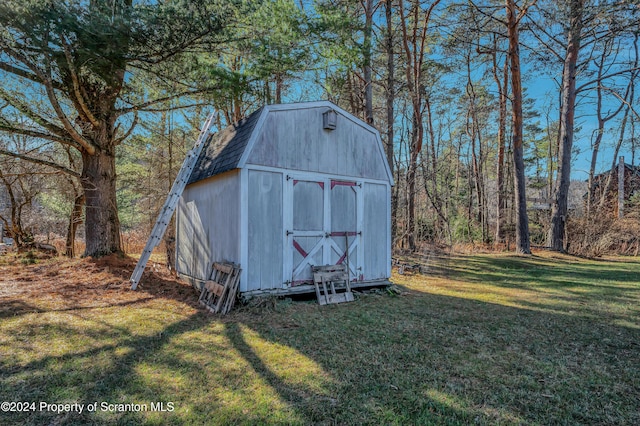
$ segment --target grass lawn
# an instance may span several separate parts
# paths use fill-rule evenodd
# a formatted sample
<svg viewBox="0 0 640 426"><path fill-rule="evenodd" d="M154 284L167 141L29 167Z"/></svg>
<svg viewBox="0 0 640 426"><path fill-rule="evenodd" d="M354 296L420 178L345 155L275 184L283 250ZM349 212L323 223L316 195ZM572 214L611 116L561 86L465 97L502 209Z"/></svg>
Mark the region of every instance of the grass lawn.
<svg viewBox="0 0 640 426"><path fill-rule="evenodd" d="M193 291L160 272L149 275L138 293L127 291L126 280L134 265L130 259L103 261L53 259L26 266L6 256L0 259L0 401L36 402L36 412L0 412L0 424L403 424L583 424L640 425L640 261L632 259L586 260L538 252L535 257L525 258L503 254L429 258L423 275L393 275L397 291L360 294L355 303L321 307L314 303L266 300L220 318L199 310ZM81 404L83 413L39 411L41 402ZM87 405L98 401L97 411L88 413ZM161 402L165 411L152 411L152 405Z"/></svg>

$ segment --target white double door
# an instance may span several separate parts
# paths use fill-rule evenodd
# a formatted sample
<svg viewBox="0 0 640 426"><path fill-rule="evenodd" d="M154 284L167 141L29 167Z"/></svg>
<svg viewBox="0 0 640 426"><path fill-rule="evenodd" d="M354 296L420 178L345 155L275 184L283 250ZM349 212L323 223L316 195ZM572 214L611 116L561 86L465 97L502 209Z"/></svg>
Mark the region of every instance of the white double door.
<svg viewBox="0 0 640 426"><path fill-rule="evenodd" d="M295 178L288 175L287 181L292 207L285 220L287 243L289 258L287 263L290 274L289 284L293 286L312 282L311 266L331 264L348 264L351 281L362 279L361 269L359 263L359 248L362 236L361 228L362 204L360 190L362 185L355 181L330 179Z"/></svg>

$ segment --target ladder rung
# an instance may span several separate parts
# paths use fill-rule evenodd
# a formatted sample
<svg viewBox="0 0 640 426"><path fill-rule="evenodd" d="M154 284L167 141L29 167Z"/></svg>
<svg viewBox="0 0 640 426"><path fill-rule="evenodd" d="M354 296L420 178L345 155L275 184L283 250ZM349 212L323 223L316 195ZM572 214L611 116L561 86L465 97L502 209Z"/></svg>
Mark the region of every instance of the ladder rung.
<svg viewBox="0 0 640 426"><path fill-rule="evenodd" d="M178 201L184 189L204 145L203 143L207 138L208 133L213 121L214 112L208 118L204 124L193 148L188 151L180 170L175 179L166 201L160 213L141 257L135 268L130 280L133 290L137 289L137 285L151 253L153 248L157 246L153 241L159 241L164 234L168 225L169 221L175 210Z"/></svg>

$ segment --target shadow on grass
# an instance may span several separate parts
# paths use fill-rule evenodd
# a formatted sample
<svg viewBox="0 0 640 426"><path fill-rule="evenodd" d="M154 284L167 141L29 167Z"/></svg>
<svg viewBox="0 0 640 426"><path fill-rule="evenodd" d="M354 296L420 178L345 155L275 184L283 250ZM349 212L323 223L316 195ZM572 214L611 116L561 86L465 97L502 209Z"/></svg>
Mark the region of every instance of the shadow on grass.
<svg viewBox="0 0 640 426"><path fill-rule="evenodd" d="M309 325L286 332L267 326L253 326L265 337L280 345L290 346L318 362L337 382L333 390L337 404L331 411L331 419L339 424L367 423L374 424L513 424L526 423L637 424L640 419L640 372L638 368L640 330L576 316L549 313L432 294L413 294L400 297L368 296L352 305L307 312L303 317Z"/></svg>
<svg viewBox="0 0 640 426"><path fill-rule="evenodd" d="M97 306L71 307L67 307L55 309L47 309L39 307L36 305L27 303L21 300L11 300L3 301L3 303L0 307L0 319L14 317L26 314L36 313L57 312L74 312L105 307L121 307L139 304L155 299L153 297L145 297L134 300L110 303Z"/></svg>
<svg viewBox="0 0 640 426"><path fill-rule="evenodd" d="M139 424L146 423L169 424L232 424L237 423L260 424L308 424L311 420L299 415L293 405L303 401L332 401L322 393L322 386L309 388L303 383L282 381L261 358L247 341L247 333L252 330L237 322L221 321L216 317L203 312L198 312L174 323L151 330L144 326L139 331L136 324L125 326L114 325L114 317L104 321L99 314L84 315L79 312L47 312L40 323L23 335L14 335L12 341L0 341L0 350L6 344L14 352L30 355L31 361L22 362L18 359L0 359L0 400L14 400L53 403L77 403L83 407L98 402L98 412L80 412L57 413L46 411L31 413L0 413L0 424L90 424ZM61 354L38 354L43 337L53 344L75 346L63 349ZM73 324L63 321L47 322L56 315L78 318L79 322ZM172 407L173 411L151 412L160 402L165 409ZM0 327L0 337L11 333L12 329ZM103 402L108 404L105 411L101 409ZM292 352L291 357L300 355Z"/></svg>
<svg viewBox="0 0 640 426"><path fill-rule="evenodd" d="M103 340L93 340L94 347L76 352L66 352L60 355L47 355L21 365L14 365L6 359L0 363L0 394L3 400L17 400L42 401L50 403L75 402L84 405L95 402L120 403L141 403L146 404L150 401L163 401L163 392L155 393L155 399L137 399L138 392L145 392L144 384L140 384L136 369L139 363L154 359L158 351L172 339L181 334L201 329L209 319L198 313L172 324L153 335L137 335L119 327L109 330L102 329L97 334L85 332L74 327L61 325L49 328L50 335L63 336L65 340L78 339L78 335L94 334L94 338ZM89 413L85 409L83 413L55 413L44 411L33 413L11 413L10 417L12 424L85 424L118 423L132 424L141 423L144 418L140 412L106 413ZM2 412L0 419L6 418L7 414ZM184 366L195 369L196 365Z"/></svg>
<svg viewBox="0 0 640 426"><path fill-rule="evenodd" d="M15 350L15 357L0 358L0 400L128 404L174 403L174 412L22 413L0 414L0 423L25 424L468 424L640 424L639 328L619 326L596 316L584 306L574 313L515 307L429 292L407 292L400 296L377 294L362 295L355 303L321 307L309 303L283 304L273 311L236 312L223 319L202 313L184 314L161 307L121 306L93 312L48 312L24 318L24 322L0 326L0 350ZM140 308L130 324L118 316ZM61 346L40 355L37 348L48 343ZM628 321L638 320L628 313Z"/></svg>
<svg viewBox="0 0 640 426"><path fill-rule="evenodd" d="M640 265L634 262L618 263L616 267L608 266L604 267L600 264L591 262L547 259L536 257L529 258L513 257L484 257L444 260L430 269L426 276L445 278L473 284L473 289L469 290L474 293L482 289L484 285L539 293L541 302L535 304L538 308L561 310L566 308L563 303L602 305L640 305ZM596 315L605 314L601 306L593 309L591 314ZM465 292L464 288L455 291Z"/></svg>
<svg viewBox="0 0 640 426"><path fill-rule="evenodd" d="M585 285L598 288L611 288L607 286L596 284L602 281L615 281L616 287L621 288L620 283L640 284L637 274L640 267L637 263L620 263L615 267L609 266L605 267L601 265L583 261L571 261L564 259L548 259L537 257L495 257L483 256L466 258L462 261L455 260L446 263L446 270L444 274L451 277L460 277L467 280L477 282L492 282L492 279L499 282L511 283L515 286L526 285L537 279L546 283L548 278L554 279L553 286L562 286ZM627 286L626 289L639 287ZM635 268L636 272L631 271L631 267Z"/></svg>

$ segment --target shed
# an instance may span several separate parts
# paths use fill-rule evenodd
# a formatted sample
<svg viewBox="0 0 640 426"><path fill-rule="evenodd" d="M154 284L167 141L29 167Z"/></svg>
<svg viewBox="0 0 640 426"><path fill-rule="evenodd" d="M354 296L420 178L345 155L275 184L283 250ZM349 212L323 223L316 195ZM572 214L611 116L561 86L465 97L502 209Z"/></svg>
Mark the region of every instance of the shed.
<svg viewBox="0 0 640 426"><path fill-rule="evenodd" d="M180 276L197 285L207 279L213 262L225 261L241 264L240 291L246 295L304 293L313 290L311 266L347 263L353 287L378 285L388 281L391 271L391 188L393 180L378 131L361 120L327 101L314 102L271 105L260 108L235 126L228 127L208 139L194 167L177 209L176 236L176 270Z"/></svg>

